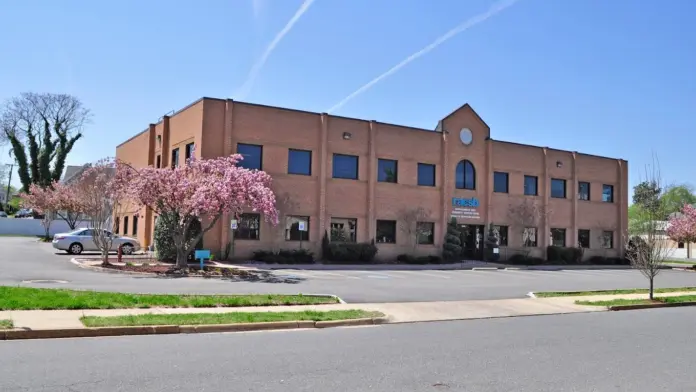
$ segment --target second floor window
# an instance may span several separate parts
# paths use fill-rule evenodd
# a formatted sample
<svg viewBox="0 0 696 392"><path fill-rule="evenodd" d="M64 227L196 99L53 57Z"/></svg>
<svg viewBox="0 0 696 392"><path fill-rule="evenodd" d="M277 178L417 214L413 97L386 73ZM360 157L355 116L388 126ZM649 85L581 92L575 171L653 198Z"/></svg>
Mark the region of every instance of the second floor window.
<svg viewBox="0 0 696 392"><path fill-rule="evenodd" d="M475 168L472 163L468 160L463 160L458 163L456 167L455 180L455 184L457 189L462 189L475 190L476 178Z"/></svg>
<svg viewBox="0 0 696 392"><path fill-rule="evenodd" d="M566 198L566 180L562 179L553 179L552 177L551 182L551 197L554 198Z"/></svg>
<svg viewBox="0 0 696 392"><path fill-rule="evenodd" d="M613 193L614 188L613 185L610 185L604 184L603 187L602 201L604 202L613 203L614 199L614 191Z"/></svg>
<svg viewBox="0 0 696 392"><path fill-rule="evenodd" d="M195 143L190 143L185 146L185 160L187 161L192 158L194 153Z"/></svg>
<svg viewBox="0 0 696 392"><path fill-rule="evenodd" d="M339 154L333 154L333 178L349 179L358 180L358 156Z"/></svg>
<svg viewBox="0 0 696 392"><path fill-rule="evenodd" d="M419 186L435 186L436 184L435 176L436 170L436 166L432 164L418 163L418 177L417 181Z"/></svg>
<svg viewBox="0 0 696 392"><path fill-rule="evenodd" d="M239 143L237 146L237 153L243 156L243 160L236 164L240 167L252 170L262 170L262 163L263 147L259 145L245 144Z"/></svg>
<svg viewBox="0 0 696 392"><path fill-rule="evenodd" d="M525 175L524 178L524 194L526 195L533 196L537 196L538 194L538 178L537 176L533 176Z"/></svg>
<svg viewBox="0 0 696 392"><path fill-rule="evenodd" d="M311 151L292 149L290 149L288 153L288 173L290 174L305 175L309 176L311 173L312 155Z"/></svg>
<svg viewBox="0 0 696 392"><path fill-rule="evenodd" d="M398 164L396 160L382 159L378 159L378 182L383 182L398 183Z"/></svg>
<svg viewBox="0 0 696 392"><path fill-rule="evenodd" d="M508 189L509 177L508 173L502 172L494 172L494 192L501 193L508 193Z"/></svg>
<svg viewBox="0 0 696 392"><path fill-rule="evenodd" d="M171 163L171 167L174 168L179 166L179 148L177 148L172 150Z"/></svg>
<svg viewBox="0 0 696 392"><path fill-rule="evenodd" d="M581 200L589 201L590 199L590 183L588 182L579 182L578 185L578 199Z"/></svg>

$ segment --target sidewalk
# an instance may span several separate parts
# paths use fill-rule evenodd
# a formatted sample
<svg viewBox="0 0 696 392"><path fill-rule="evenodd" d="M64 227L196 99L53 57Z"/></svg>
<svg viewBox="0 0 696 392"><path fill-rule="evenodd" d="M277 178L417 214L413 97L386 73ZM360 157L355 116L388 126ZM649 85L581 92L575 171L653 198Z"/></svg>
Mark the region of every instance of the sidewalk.
<svg viewBox="0 0 696 392"><path fill-rule="evenodd" d="M286 270L311 270L324 271L358 270L367 271L380 270L387 271L391 270L396 271L403 270L407 271L448 270L496 269L533 270L602 270L631 269L631 265L517 265L472 261L458 263L438 264L327 264L282 264L248 263L231 264L216 262L215 265L221 267L252 270L275 270L279 269ZM665 266L665 269L671 269L673 266Z"/></svg>

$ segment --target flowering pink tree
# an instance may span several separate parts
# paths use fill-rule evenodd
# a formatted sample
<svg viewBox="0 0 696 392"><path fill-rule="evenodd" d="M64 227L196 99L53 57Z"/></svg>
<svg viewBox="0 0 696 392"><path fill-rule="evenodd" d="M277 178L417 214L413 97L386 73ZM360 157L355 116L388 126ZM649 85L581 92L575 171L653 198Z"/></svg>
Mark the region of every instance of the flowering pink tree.
<svg viewBox="0 0 696 392"><path fill-rule="evenodd" d="M21 198L23 207L30 208L37 213L43 215L41 223L45 231L45 240L50 240L50 228L52 221L52 216L56 206L55 194L50 187L42 187L36 184L32 184L29 189L29 193L22 193Z"/></svg>
<svg viewBox="0 0 696 392"><path fill-rule="evenodd" d="M681 214L676 215L669 220L669 224L667 230L667 235L674 241L685 243L687 248L687 257L690 257L690 248L689 244L696 241L696 209L692 205L686 204L682 209Z"/></svg>
<svg viewBox="0 0 696 392"><path fill-rule="evenodd" d="M84 208L81 202L79 193L77 191L77 184L75 183L66 184L58 182L54 182L52 185L52 200L54 204L54 208L56 215L65 221L71 230L74 230Z"/></svg>
<svg viewBox="0 0 696 392"><path fill-rule="evenodd" d="M174 217L174 224L170 228L177 254L176 259L176 267L182 269L187 267L188 254L205 233L213 227L224 214L238 215L247 209L263 213L266 220L278 224L278 215L275 196L270 187L271 179L266 172L237 167L237 163L242 159L241 155L236 154L231 156L204 160L191 159L184 165L171 169L167 168L161 169L150 167L136 169L122 163L117 165L116 176L117 188L123 190L129 200L140 206L150 207L158 215L167 214ZM189 228L196 218L204 222L201 232L194 236L189 236Z"/></svg>

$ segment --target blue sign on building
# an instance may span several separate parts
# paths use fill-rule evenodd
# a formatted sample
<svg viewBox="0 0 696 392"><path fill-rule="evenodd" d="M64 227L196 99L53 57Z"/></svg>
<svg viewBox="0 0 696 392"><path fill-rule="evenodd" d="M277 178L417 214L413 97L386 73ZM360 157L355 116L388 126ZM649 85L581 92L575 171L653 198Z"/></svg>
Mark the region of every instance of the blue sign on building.
<svg viewBox="0 0 696 392"><path fill-rule="evenodd" d="M477 198L471 197L473 198L452 198L452 206L457 207L475 207L473 208L479 207L479 201Z"/></svg>

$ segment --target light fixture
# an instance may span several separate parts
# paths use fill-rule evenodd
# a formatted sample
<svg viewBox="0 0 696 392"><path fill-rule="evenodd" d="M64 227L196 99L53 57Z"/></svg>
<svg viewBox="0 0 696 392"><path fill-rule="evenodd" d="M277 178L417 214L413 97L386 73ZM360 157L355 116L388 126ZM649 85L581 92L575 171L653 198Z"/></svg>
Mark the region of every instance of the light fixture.
<svg viewBox="0 0 696 392"><path fill-rule="evenodd" d="M563 165L561 161L557 161L556 164L557 168L561 168Z"/></svg>
<svg viewBox="0 0 696 392"><path fill-rule="evenodd" d="M350 139L352 135L348 132L344 132L342 136L343 136L343 139L348 140Z"/></svg>

